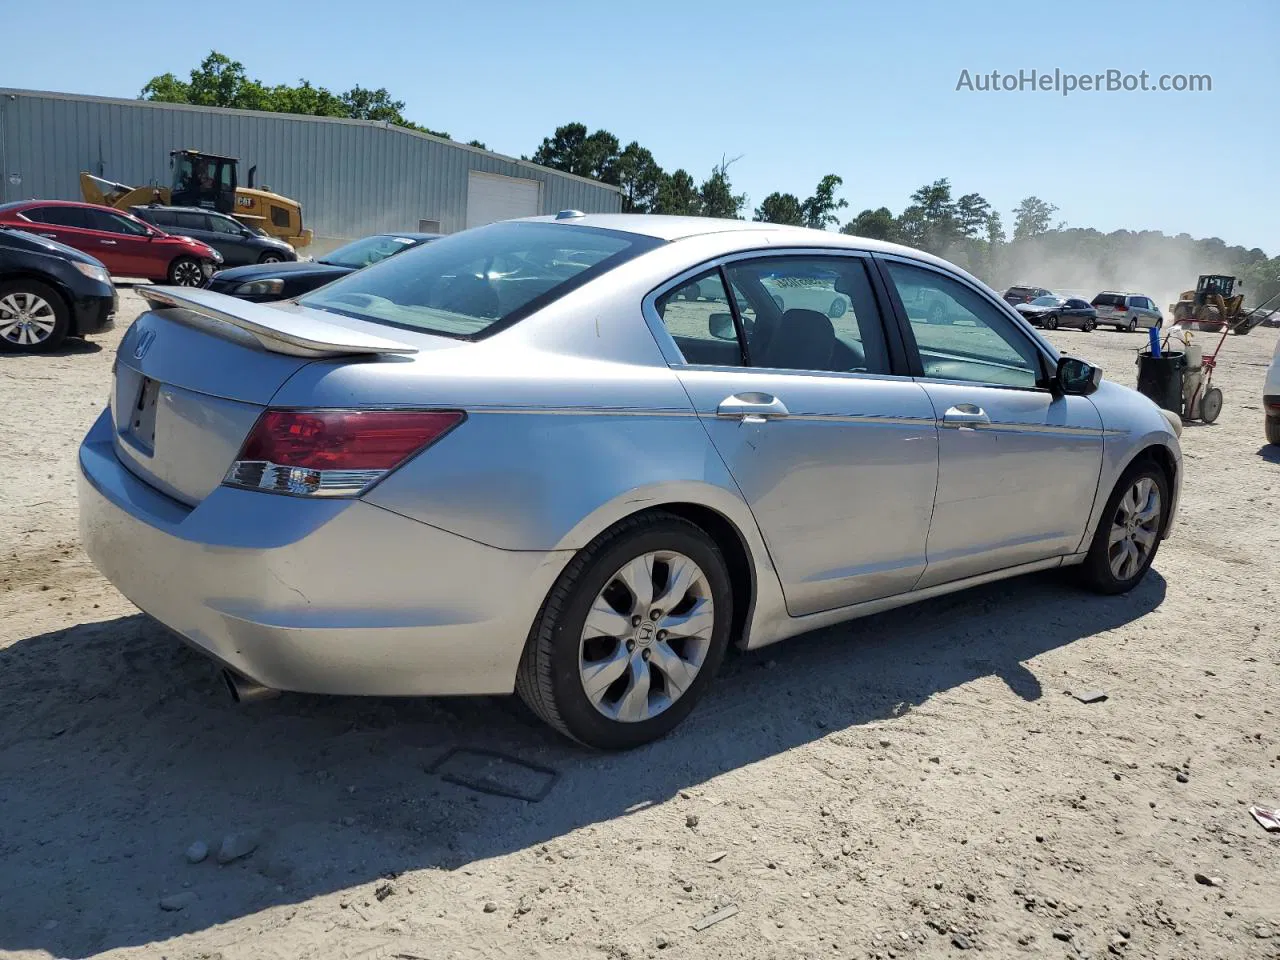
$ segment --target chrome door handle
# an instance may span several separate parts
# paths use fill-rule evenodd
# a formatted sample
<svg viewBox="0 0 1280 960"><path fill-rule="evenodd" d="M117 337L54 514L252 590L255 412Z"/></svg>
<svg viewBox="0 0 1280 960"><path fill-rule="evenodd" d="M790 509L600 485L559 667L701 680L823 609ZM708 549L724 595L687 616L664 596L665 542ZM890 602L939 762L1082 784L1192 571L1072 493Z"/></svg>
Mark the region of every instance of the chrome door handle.
<svg viewBox="0 0 1280 960"><path fill-rule="evenodd" d="M749 392L726 397L719 405L716 412L717 417L736 419L754 423L763 422L769 419L787 417L789 412L781 400L767 393Z"/></svg>
<svg viewBox="0 0 1280 960"><path fill-rule="evenodd" d="M110 245L116 245L117 243L116 241L107 239L101 239L99 244Z"/></svg>
<svg viewBox="0 0 1280 960"><path fill-rule="evenodd" d="M961 403L947 409L942 418L943 426L954 428L972 428L976 426L990 425L991 421L989 416L979 406L969 403Z"/></svg>
<svg viewBox="0 0 1280 960"><path fill-rule="evenodd" d="M52 233L43 233L43 232L38 235L51 239L57 239L58 234Z"/></svg>

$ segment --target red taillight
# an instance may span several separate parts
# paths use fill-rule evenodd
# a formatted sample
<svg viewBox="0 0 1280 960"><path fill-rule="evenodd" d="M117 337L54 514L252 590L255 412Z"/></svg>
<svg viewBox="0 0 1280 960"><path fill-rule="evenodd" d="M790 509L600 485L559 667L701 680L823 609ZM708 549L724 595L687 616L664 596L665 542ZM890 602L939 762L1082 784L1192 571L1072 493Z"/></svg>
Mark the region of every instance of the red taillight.
<svg viewBox="0 0 1280 960"><path fill-rule="evenodd" d="M438 440L464 419L462 411L313 411L269 410L259 418L225 480L228 484L285 493L342 496L356 495L419 451Z"/></svg>

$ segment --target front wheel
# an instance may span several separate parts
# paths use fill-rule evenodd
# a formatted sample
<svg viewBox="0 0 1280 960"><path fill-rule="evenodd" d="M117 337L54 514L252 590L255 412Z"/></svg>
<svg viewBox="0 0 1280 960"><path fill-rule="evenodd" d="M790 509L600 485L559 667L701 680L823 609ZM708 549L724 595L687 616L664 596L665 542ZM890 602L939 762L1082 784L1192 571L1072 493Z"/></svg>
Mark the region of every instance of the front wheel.
<svg viewBox="0 0 1280 960"><path fill-rule="evenodd" d="M1045 329L1050 330L1056 330L1058 326L1058 320L1056 316L1051 315L1045 318L1044 323Z"/></svg>
<svg viewBox="0 0 1280 960"><path fill-rule="evenodd" d="M64 300L55 290L35 280L20 279L0 285L0 346L14 352L34 353L56 349L67 336L70 322L69 308Z"/></svg>
<svg viewBox="0 0 1280 960"><path fill-rule="evenodd" d="M282 262L283 258L279 254L273 253L264 253L260 258L258 262L261 264L273 264Z"/></svg>
<svg viewBox="0 0 1280 960"><path fill-rule="evenodd" d="M712 681L727 648L732 617L732 589L724 557L712 539L698 527L673 515L657 513L624 520L596 538L570 563L551 590L530 632L518 671L516 690L533 712L563 734L597 749L629 749L665 736L687 716Z"/></svg>
<svg viewBox="0 0 1280 960"><path fill-rule="evenodd" d="M1083 578L1087 586L1102 594L1118 594L1128 592L1141 581L1150 567L1158 549L1162 526L1169 502L1169 482L1163 470L1152 462L1144 460L1131 466L1120 479L1107 502L1082 569Z"/></svg>
<svg viewBox="0 0 1280 960"><path fill-rule="evenodd" d="M168 273L169 283L176 286L197 287L203 282L203 272L199 261L191 257L179 257L171 264Z"/></svg>

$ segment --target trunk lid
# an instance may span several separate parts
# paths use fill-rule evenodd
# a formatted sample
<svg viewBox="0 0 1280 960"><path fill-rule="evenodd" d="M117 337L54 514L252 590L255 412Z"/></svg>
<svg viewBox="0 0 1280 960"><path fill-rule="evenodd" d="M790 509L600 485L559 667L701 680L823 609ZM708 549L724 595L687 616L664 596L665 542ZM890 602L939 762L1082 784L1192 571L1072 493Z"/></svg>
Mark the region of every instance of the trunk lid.
<svg viewBox="0 0 1280 960"><path fill-rule="evenodd" d="M281 386L299 370L315 359L415 353L415 346L374 336L359 329L359 323L340 324L301 308L253 304L201 290L154 287L140 290L156 309L141 315L122 340L114 363L110 399L117 457L133 474L173 498L194 506L221 483L248 433Z"/></svg>

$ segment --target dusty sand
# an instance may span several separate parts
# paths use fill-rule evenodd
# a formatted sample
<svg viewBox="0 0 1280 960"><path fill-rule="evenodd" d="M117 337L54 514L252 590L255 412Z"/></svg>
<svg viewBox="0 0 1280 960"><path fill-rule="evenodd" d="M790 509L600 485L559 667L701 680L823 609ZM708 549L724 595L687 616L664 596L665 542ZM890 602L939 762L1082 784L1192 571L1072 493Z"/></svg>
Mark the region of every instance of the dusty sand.
<svg viewBox="0 0 1280 960"><path fill-rule="evenodd" d="M1179 524L1145 583L1130 596L1100 600L1050 576L1033 576L958 595L732 658L711 697L671 739L625 756L590 756L557 739L509 700L367 701L290 696L250 707L232 707L207 663L151 625L95 573L77 546L74 448L103 403L121 324L114 333L48 358L0 357L0 720L0 955L8 957L333 958L945 957L970 949L995 956L1251 958L1280 957L1280 907L1275 888L1280 841L1249 819L1246 803L1280 801L1277 681L1280 677L1280 452L1263 450L1259 389L1279 330L1229 340L1218 379L1227 399L1219 423L1185 431L1187 479ZM557 769L560 779L540 804L482 795L429 771L451 746L485 747ZM1137 335L1060 331L1051 338L1131 384ZM257 832L253 853L221 867L215 853L227 833ZM738 913L699 932L696 921L731 903ZM1066 692L1101 687L1108 700L1084 706ZM193 866L183 854L197 840L215 851ZM142 302L122 290L125 323Z"/></svg>

